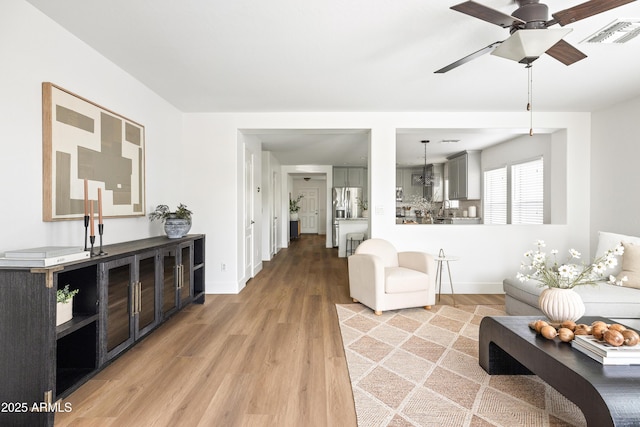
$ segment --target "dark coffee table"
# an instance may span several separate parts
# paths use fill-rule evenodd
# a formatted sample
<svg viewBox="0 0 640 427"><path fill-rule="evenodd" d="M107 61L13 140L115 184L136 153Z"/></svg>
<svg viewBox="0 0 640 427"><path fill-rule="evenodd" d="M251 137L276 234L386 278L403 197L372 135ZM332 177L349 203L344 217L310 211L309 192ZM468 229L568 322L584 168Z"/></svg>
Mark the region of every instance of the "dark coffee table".
<svg viewBox="0 0 640 427"><path fill-rule="evenodd" d="M528 327L529 322L541 318L537 316L503 316L482 318L479 331L479 365L491 375L528 375L535 374L577 405L583 413L589 426L599 427L608 426L640 426L640 366L636 365L614 366L601 364L578 351L573 350L570 343L564 343L557 340L548 340L538 335ZM584 317L577 322L589 324L596 320L602 320L608 323L617 323L609 319L598 317Z"/></svg>

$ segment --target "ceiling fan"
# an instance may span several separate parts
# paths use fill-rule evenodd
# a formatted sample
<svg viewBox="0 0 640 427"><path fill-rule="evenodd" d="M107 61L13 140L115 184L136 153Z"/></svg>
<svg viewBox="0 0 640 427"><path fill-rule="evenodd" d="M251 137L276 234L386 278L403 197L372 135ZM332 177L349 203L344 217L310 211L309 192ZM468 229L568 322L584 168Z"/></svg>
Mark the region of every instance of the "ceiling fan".
<svg viewBox="0 0 640 427"><path fill-rule="evenodd" d="M552 25L559 24L562 28L566 25L629 3L636 0L592 0L552 14L552 19L549 19L548 6L536 0L513 0L519 7L510 15L470 0L450 7L454 10L505 28L509 28L511 36L503 41L497 41L434 72L445 73L482 55L490 52L494 55L501 56L524 64L528 66L541 55L545 53L566 65L570 65L586 57L586 55L562 39L572 29L549 29Z"/></svg>

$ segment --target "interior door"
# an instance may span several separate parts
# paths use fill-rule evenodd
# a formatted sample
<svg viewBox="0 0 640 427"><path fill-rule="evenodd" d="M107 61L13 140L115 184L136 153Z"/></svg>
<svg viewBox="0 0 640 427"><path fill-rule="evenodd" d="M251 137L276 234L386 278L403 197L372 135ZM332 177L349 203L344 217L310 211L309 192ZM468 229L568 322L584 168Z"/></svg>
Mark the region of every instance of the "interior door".
<svg viewBox="0 0 640 427"><path fill-rule="evenodd" d="M271 248L270 249L272 257L276 255L277 251L278 225L278 216L280 204L280 199L279 194L281 194L277 191L278 185L278 176L277 172L273 172L272 183L272 221L270 239Z"/></svg>
<svg viewBox="0 0 640 427"><path fill-rule="evenodd" d="M318 188L306 188L298 190L298 194L302 194L304 196L301 200L301 208L299 213L299 217L301 222L301 233L312 234L318 234L318 195L319 191Z"/></svg>
<svg viewBox="0 0 640 427"><path fill-rule="evenodd" d="M245 166L244 174L245 178L244 227L245 231L244 252L244 278L247 280L252 277L253 255L253 228L254 223L253 216L253 155L245 146Z"/></svg>

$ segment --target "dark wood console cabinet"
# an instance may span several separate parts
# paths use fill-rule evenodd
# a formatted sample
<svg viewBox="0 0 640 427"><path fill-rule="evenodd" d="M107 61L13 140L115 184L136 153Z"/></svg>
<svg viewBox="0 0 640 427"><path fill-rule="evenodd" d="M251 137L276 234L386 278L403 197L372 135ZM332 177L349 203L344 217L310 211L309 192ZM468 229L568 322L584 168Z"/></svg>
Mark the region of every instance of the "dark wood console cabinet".
<svg viewBox="0 0 640 427"><path fill-rule="evenodd" d="M205 235L190 235L179 239L157 237L116 244L104 247L106 255L45 268L0 268L0 406L0 425L53 426L55 412L66 410L59 400L67 396L102 369L107 364L161 324L170 316L191 302L203 303L205 296ZM79 291L73 302L73 319L56 327L56 290L68 284Z"/></svg>

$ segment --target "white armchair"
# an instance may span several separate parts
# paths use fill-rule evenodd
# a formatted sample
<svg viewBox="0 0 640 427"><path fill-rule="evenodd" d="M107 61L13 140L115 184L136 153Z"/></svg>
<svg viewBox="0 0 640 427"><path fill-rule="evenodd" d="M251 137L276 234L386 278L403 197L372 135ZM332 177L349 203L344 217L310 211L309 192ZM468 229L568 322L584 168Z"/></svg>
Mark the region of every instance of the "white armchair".
<svg viewBox="0 0 640 427"><path fill-rule="evenodd" d="M429 310L435 303L435 288L436 266L433 256L423 252L398 252L390 242L382 239L369 239L360 244L357 248L354 255L348 257L350 295L353 300L373 309L376 315L380 315L382 311L423 306Z"/></svg>

